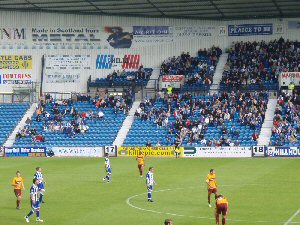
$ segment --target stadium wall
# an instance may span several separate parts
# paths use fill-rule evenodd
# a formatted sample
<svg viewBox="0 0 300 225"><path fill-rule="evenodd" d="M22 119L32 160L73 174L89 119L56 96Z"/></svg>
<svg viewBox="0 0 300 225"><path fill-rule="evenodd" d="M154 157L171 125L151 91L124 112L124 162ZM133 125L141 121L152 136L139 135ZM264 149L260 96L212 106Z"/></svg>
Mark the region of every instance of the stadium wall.
<svg viewBox="0 0 300 225"><path fill-rule="evenodd" d="M146 18L130 17L105 16L44 13L36 13L30 12L26 13L16 12L1 12L0 17L1 38L0 43L1 55L28 55L32 56L32 68L23 70L0 69L1 77L3 73L14 74L30 74L30 79L35 82L41 82L42 62L43 55L91 55L91 65L90 69L84 69L80 70L80 77L78 82L62 83L57 84L51 83L44 84L44 91L63 92L61 91L85 92L87 78L91 75L92 79L100 77L106 77L111 70L107 69L96 69L96 60L98 55L103 54L114 54L122 57L127 54L136 55L140 55L140 63L147 67L159 67L163 60L173 55L177 56L183 51L189 51L191 55L195 55L198 49L208 47L215 45L220 47L224 50L230 46L234 41L258 41L263 40L267 41L280 38L281 36L286 39L295 40L300 34L300 29L288 29L288 21L299 21L300 19L278 19L226 21L219 21L175 19ZM112 48L106 44L95 46L91 49L82 45L75 49L75 44L70 48L61 49L52 47L58 42L48 43L55 44L49 47L44 42L40 45L32 49L33 41L29 34L23 40L15 40L19 38L7 38L3 32L3 28L7 30L16 28L20 29L24 29L31 32L33 28L79 28L96 28L103 32L107 26L111 27L115 26L119 27L123 27L125 31L134 26L148 26L161 27L161 29L172 28L186 28L182 37L164 35L161 39L163 41L151 43L146 42L133 44L130 48ZM228 25L240 25L242 24L272 24L273 28L272 34L265 35L228 36ZM2 91L11 91L13 86L21 84L3 84L3 76L0 85ZM214 28L209 31L210 35L206 36L206 31L211 28ZM154 37L148 37L159 41L158 35ZM106 42L107 35L104 40L100 34L101 40Z"/></svg>

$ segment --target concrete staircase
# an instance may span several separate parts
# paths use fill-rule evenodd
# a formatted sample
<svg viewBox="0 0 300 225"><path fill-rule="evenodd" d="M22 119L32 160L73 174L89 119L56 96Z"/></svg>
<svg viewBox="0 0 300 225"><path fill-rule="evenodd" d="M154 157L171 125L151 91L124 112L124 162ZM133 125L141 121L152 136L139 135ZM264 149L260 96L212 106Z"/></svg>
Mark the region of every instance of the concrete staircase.
<svg viewBox="0 0 300 225"><path fill-rule="evenodd" d="M128 115L124 121L121 128L118 133L116 138L113 144L114 145L118 146L122 146L131 127L134 120L134 115L139 106L141 101L135 101L133 104L131 109L130 110Z"/></svg>
<svg viewBox="0 0 300 225"><path fill-rule="evenodd" d="M155 88L155 79L156 81L159 77L160 73L160 68L153 68L152 74L149 81L148 82L146 88Z"/></svg>
<svg viewBox="0 0 300 225"><path fill-rule="evenodd" d="M28 117L32 119L32 117L36 109L36 103L33 103L30 107L26 112L23 117L19 123L15 128L6 141L3 145L3 146L8 147L14 146L13 145L15 141L15 137L19 129L21 129L25 126L25 122L27 118Z"/></svg>
<svg viewBox="0 0 300 225"><path fill-rule="evenodd" d="M271 131L271 130L273 126L273 122L274 114L277 103L277 99L269 99L267 107L267 112L266 110L265 118L258 140L258 145L269 145L270 140L272 132Z"/></svg>
<svg viewBox="0 0 300 225"><path fill-rule="evenodd" d="M226 62L227 62L228 54L229 53L223 53L220 57L216 69L215 74L214 72L213 82L210 89L211 90L211 94L215 92L219 89L219 85L222 78L222 76Z"/></svg>
<svg viewBox="0 0 300 225"><path fill-rule="evenodd" d="M160 73L160 68L154 68L151 76L149 82L148 80L147 86L143 88L144 89L139 92L141 93L138 93L140 97L141 98L136 100L141 100L147 98L149 99L155 96L156 95L156 91L158 86L159 85L158 80Z"/></svg>

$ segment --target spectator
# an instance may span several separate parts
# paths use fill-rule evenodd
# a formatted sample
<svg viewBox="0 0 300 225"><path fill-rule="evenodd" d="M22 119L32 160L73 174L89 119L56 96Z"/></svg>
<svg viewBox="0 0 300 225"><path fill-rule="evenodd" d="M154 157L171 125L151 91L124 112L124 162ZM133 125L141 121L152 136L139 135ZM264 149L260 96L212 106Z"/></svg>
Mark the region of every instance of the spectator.
<svg viewBox="0 0 300 225"><path fill-rule="evenodd" d="M146 144L146 147L152 147L151 141L149 139Z"/></svg>
<svg viewBox="0 0 300 225"><path fill-rule="evenodd" d="M252 140L256 141L258 138L259 137L257 133L256 134L256 130L252 135Z"/></svg>
<svg viewBox="0 0 300 225"><path fill-rule="evenodd" d="M102 110L99 110L98 117L101 121L102 120L104 119L104 114Z"/></svg>
<svg viewBox="0 0 300 225"><path fill-rule="evenodd" d="M26 125L30 125L31 124L31 120L28 116L25 122Z"/></svg>
<svg viewBox="0 0 300 225"><path fill-rule="evenodd" d="M158 140L156 145L157 147L161 146L160 141L161 140Z"/></svg>
<svg viewBox="0 0 300 225"><path fill-rule="evenodd" d="M40 134L39 134L35 135L35 137L33 138L33 142L44 142L45 141L43 136Z"/></svg>

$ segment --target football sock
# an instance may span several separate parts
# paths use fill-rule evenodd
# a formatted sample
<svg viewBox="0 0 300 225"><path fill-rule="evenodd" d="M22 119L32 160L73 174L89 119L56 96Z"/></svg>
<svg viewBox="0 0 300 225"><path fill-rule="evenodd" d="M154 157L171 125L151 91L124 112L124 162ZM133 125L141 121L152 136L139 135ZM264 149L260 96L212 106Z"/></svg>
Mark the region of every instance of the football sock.
<svg viewBox="0 0 300 225"><path fill-rule="evenodd" d="M39 218L40 216L40 211L38 209L36 212L36 217Z"/></svg>
<svg viewBox="0 0 300 225"><path fill-rule="evenodd" d="M40 194L39 202L42 202L43 200L43 194Z"/></svg>
<svg viewBox="0 0 300 225"><path fill-rule="evenodd" d="M20 200L15 201L17 202L17 207L20 207Z"/></svg>
<svg viewBox="0 0 300 225"><path fill-rule="evenodd" d="M219 214L217 214L216 217L216 224L219 225L220 225L219 220Z"/></svg>
<svg viewBox="0 0 300 225"><path fill-rule="evenodd" d="M107 174L106 178L109 183L110 181L110 176L108 175Z"/></svg>
<svg viewBox="0 0 300 225"><path fill-rule="evenodd" d="M222 218L222 225L225 225L226 223L226 219L224 218Z"/></svg>
<svg viewBox="0 0 300 225"><path fill-rule="evenodd" d="M148 195L148 200L152 199L152 194L149 190Z"/></svg>
<svg viewBox="0 0 300 225"><path fill-rule="evenodd" d="M27 217L30 217L34 212L32 209L28 214Z"/></svg>
<svg viewBox="0 0 300 225"><path fill-rule="evenodd" d="M210 196L208 196L208 202L210 205Z"/></svg>

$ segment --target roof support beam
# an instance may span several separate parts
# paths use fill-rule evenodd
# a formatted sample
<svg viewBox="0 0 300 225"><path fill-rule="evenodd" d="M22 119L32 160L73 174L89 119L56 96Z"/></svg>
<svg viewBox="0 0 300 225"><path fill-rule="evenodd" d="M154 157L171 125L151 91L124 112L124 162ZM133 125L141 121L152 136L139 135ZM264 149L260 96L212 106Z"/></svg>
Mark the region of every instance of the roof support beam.
<svg viewBox="0 0 300 225"><path fill-rule="evenodd" d="M148 3L160 13L161 13L162 16L165 16L165 14L153 3L149 0L147 0Z"/></svg>
<svg viewBox="0 0 300 225"><path fill-rule="evenodd" d="M213 0L208 1L210 2L212 6L216 9L221 16L224 17L224 14L223 13L219 8L213 1Z"/></svg>
<svg viewBox="0 0 300 225"><path fill-rule="evenodd" d="M33 3L32 4L29 0L25 0L25 2L26 2L30 5L31 5L37 9L40 9L38 6Z"/></svg>
<svg viewBox="0 0 300 225"><path fill-rule="evenodd" d="M282 10L281 10L276 1L277 0L272 0L273 3L276 8L279 12L281 17L283 16Z"/></svg>
<svg viewBox="0 0 300 225"><path fill-rule="evenodd" d="M90 1L89 0L85 0L85 2L86 2L95 8L102 14L103 14L103 12L100 8Z"/></svg>

